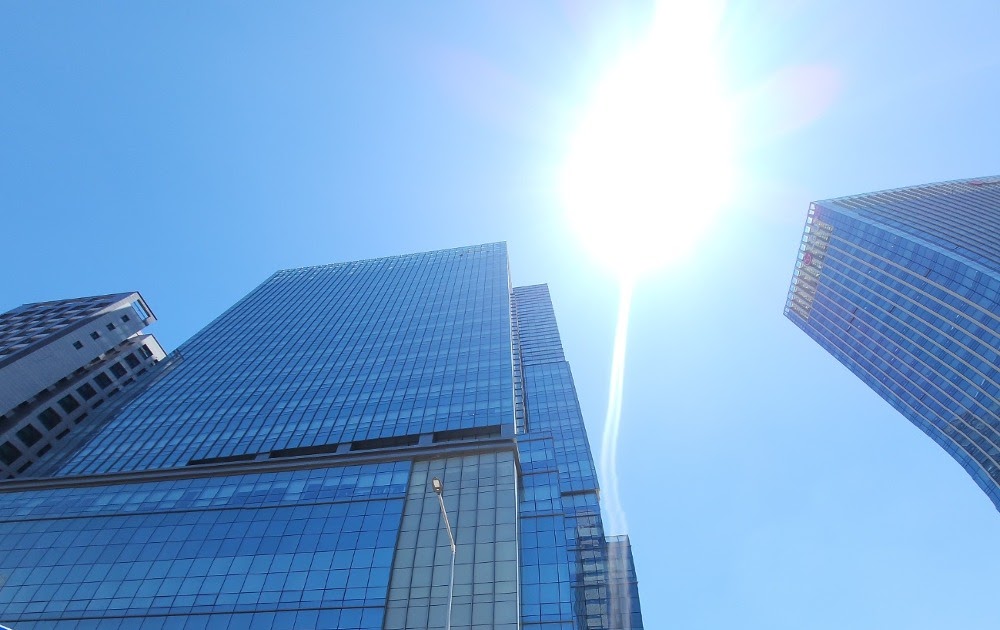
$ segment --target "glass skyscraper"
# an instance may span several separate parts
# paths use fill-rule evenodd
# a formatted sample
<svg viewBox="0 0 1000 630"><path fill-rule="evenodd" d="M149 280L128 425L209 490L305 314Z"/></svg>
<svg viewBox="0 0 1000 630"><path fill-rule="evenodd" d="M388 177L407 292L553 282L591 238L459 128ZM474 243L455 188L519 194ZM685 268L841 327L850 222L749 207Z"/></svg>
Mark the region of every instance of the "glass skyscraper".
<svg viewBox="0 0 1000 630"><path fill-rule="evenodd" d="M1000 510L1000 302L1000 176L917 186L811 203L784 313L787 317L954 457Z"/></svg>
<svg viewBox="0 0 1000 630"><path fill-rule="evenodd" d="M90 420L87 430L72 435L18 479L0 483L0 621L16 628L308 628L389 629L445 627L449 609L452 628L500 629L642 628L637 587L627 538L605 539L599 510L597 478L568 363L564 357L546 286L511 289L506 248L502 243L277 272L155 367L138 395ZM456 545L452 578L452 551L431 478L439 478Z"/></svg>

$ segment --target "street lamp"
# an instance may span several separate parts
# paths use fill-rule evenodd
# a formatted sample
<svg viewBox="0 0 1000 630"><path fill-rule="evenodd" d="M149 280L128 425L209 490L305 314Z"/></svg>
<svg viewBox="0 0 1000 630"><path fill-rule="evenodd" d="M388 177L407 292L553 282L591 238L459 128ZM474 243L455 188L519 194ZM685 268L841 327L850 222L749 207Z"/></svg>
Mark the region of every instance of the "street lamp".
<svg viewBox="0 0 1000 630"><path fill-rule="evenodd" d="M455 568L456 546L450 523L443 499L443 483L439 478L435 477L431 481L432 487L438 498L439 503L442 516L444 520L449 539L451 550L451 559L448 600L445 629L450 630L451 626L451 619Z"/></svg>

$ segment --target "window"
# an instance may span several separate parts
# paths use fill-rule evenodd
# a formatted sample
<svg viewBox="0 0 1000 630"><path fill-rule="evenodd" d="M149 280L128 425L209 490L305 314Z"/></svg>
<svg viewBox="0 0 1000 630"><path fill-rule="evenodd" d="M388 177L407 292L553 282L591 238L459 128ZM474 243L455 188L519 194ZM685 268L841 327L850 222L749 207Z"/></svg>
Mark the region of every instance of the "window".
<svg viewBox="0 0 1000 630"><path fill-rule="evenodd" d="M100 337L100 333L96 331L94 331L90 333L91 338L95 340L99 339Z"/></svg>
<svg viewBox="0 0 1000 630"><path fill-rule="evenodd" d="M146 321L144 320L149 319L150 315L139 301L135 301L132 303L132 307L141 320Z"/></svg>
<svg viewBox="0 0 1000 630"><path fill-rule="evenodd" d="M73 347L78 350L83 348L83 343L78 340L73 342Z"/></svg>
<svg viewBox="0 0 1000 630"><path fill-rule="evenodd" d="M67 395L59 400L58 403L63 409L67 413L71 412L79 407L80 403L71 395Z"/></svg>
<svg viewBox="0 0 1000 630"><path fill-rule="evenodd" d="M149 349L144 343L140 348L140 352L147 358L151 357L152 353Z"/></svg>
<svg viewBox="0 0 1000 630"><path fill-rule="evenodd" d="M121 321L126 323L130 321L130 319L129 315L126 314L121 316Z"/></svg>
<svg viewBox="0 0 1000 630"><path fill-rule="evenodd" d="M61 419L60 415L52 408L48 407L36 417L38 418L46 428L51 429L58 425Z"/></svg>
<svg viewBox="0 0 1000 630"><path fill-rule="evenodd" d="M84 400L89 400L98 393L91 384L87 383L79 387L75 390L79 393Z"/></svg>
<svg viewBox="0 0 1000 630"><path fill-rule="evenodd" d="M110 331L116 330L115 329L116 327L114 323L109 322L106 326L106 328Z"/></svg>
<svg viewBox="0 0 1000 630"><path fill-rule="evenodd" d="M34 426L29 424L16 432L17 437L19 437L26 446L31 446L38 442L42 437L41 432Z"/></svg>
<svg viewBox="0 0 1000 630"><path fill-rule="evenodd" d="M129 367L134 368L138 367L140 364L140 360L133 354L135 353L131 353L125 356L125 360Z"/></svg>
<svg viewBox="0 0 1000 630"><path fill-rule="evenodd" d="M109 367L110 371L116 378L120 378L124 377L127 372L120 362L116 362Z"/></svg>
<svg viewBox="0 0 1000 630"><path fill-rule="evenodd" d="M5 464L10 465L20 457L22 453L15 445L10 442L5 442L0 445L0 460Z"/></svg>
<svg viewBox="0 0 1000 630"><path fill-rule="evenodd" d="M94 380L102 389L105 389L111 385L113 381L107 375L107 374L102 372L97 375Z"/></svg>

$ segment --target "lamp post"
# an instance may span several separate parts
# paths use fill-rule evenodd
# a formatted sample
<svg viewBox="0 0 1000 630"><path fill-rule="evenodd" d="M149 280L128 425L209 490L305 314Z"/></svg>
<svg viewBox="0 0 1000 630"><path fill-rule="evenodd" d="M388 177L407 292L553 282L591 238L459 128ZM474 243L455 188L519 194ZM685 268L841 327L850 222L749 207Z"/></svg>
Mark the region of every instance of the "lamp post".
<svg viewBox="0 0 1000 630"><path fill-rule="evenodd" d="M443 482L435 476L432 480L432 487L437 496L449 539L451 550L451 560L448 599L445 629L450 630L451 626L451 619L455 566L456 546L450 523L443 499Z"/></svg>

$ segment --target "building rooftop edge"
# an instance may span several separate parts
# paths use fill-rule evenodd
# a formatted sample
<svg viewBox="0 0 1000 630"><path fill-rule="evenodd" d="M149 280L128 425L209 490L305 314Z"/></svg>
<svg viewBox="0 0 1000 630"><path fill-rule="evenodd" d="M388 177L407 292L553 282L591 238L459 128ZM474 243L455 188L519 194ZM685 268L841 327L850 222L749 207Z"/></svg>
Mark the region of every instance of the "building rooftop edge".
<svg viewBox="0 0 1000 630"><path fill-rule="evenodd" d="M44 305L51 305L82 300L94 300L109 299L113 298L117 301L133 294L140 294L139 291L125 291L106 294L102 294L94 295L43 301L23 303L4 312L2 314L12 313L30 307Z"/></svg>
<svg viewBox="0 0 1000 630"><path fill-rule="evenodd" d="M350 260L331 263L327 263L315 265L309 265L279 269L273 274L274 276L286 273L313 269L330 268L363 263L369 263L386 260L400 259L431 254L453 252L476 249L491 246L502 246L505 251L507 246L506 241L496 241L484 243L407 253L403 254L391 255L354 260Z"/></svg>
<svg viewBox="0 0 1000 630"><path fill-rule="evenodd" d="M984 184L1000 184L1000 174L975 177L947 180L929 183L901 186L877 190L868 192L821 199L811 202L816 204L835 203L844 200L864 198L876 195L906 190L932 189L940 186L973 182L980 181Z"/></svg>

